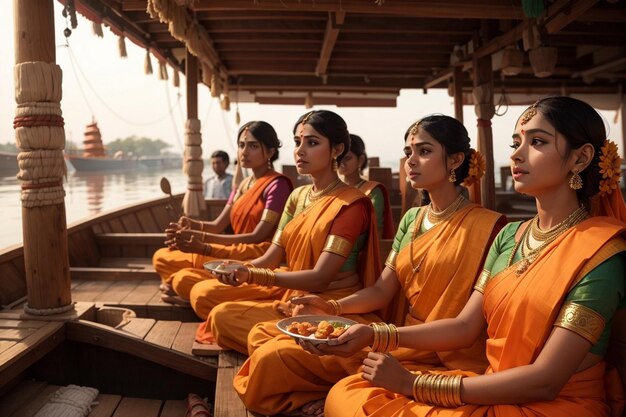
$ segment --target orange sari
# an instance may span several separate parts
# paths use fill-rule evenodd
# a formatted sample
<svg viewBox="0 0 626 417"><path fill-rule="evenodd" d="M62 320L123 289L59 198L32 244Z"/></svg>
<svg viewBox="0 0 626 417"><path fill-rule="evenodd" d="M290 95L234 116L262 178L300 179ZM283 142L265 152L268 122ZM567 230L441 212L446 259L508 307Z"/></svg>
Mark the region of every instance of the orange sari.
<svg viewBox="0 0 626 417"><path fill-rule="evenodd" d="M626 243L619 237L626 229L622 223L607 217L594 217L579 224L563 235L545 249L521 277L515 275L515 264L495 275L488 283L485 290L483 308L488 325L486 351L490 366L485 373L489 374L533 363L541 351L553 328L553 324L570 289L591 270L610 257L626 249ZM470 404L454 409L449 409L418 403L411 399L378 387L374 387L357 374L339 382L330 392L326 402L325 415L331 417L343 415L360 416L452 416L456 417L507 416L516 417L563 416L592 417L609 415L609 408L605 400L604 376L605 364L601 362L572 376L555 399L515 405L478 405ZM468 376L478 376L475 372L449 371L445 373L462 373Z"/></svg>
<svg viewBox="0 0 626 417"><path fill-rule="evenodd" d="M351 187L342 187L326 195L294 217L283 229L281 240L284 245L288 271L297 271L313 269L323 251L326 241L334 221L341 209L365 198L362 192ZM247 353L247 336L252 327L260 322L273 321L286 317L282 312L291 297L304 294L304 291L287 289L280 299L273 299L222 303L213 309L206 320L198 329L196 340L207 343L217 342L222 347L237 350L245 354ZM329 289L319 295L324 298L340 298L353 292L364 286L372 285L380 272L380 262L378 254L378 242L374 214L370 203L370 224L366 241L362 250L359 274L361 281L358 285L337 289ZM268 325L268 332L277 333L273 322Z"/></svg>
<svg viewBox="0 0 626 417"><path fill-rule="evenodd" d="M398 325L409 325L456 316L462 309L470 295L491 242L504 223L504 218L499 214L475 205L470 205L458 211L450 220L431 229L416 240L413 250L413 263L409 243L401 249L396 262L396 273L403 289L397 298L402 301L391 304ZM266 414L273 414L291 411L311 401L324 398L334 383L347 376L356 373L368 351L364 350L349 358L311 355L299 347L290 337L281 334L264 343L258 343L257 339L263 338L266 324L262 323L251 331L249 337L250 358L246 361L234 379L234 386L246 406L254 411ZM425 369L435 367L453 368L461 366L481 372L486 368L484 338L473 347L459 352L438 353L400 349L392 353L402 361L411 361L414 367ZM381 320L371 315L346 315L354 320L364 323ZM419 273L413 274L411 263L416 264L424 257ZM407 299L411 310L406 314Z"/></svg>
<svg viewBox="0 0 626 417"><path fill-rule="evenodd" d="M365 195L369 196L374 189L378 187L381 192L383 196L384 203L383 220L383 226L382 235L379 237L382 239L393 239L395 234L394 231L395 228L391 209L390 200L388 191L384 185L378 182L374 181L366 181L366 182L359 187L359 188Z"/></svg>
<svg viewBox="0 0 626 417"><path fill-rule="evenodd" d="M211 256L206 256L162 248L156 251L153 257L153 263L163 282L172 283L175 274L184 268L192 268L198 271L189 270L193 283L213 277L204 271L203 264L209 261L217 259L226 259L249 260L262 255L269 247L271 238L263 242L227 245L211 244ZM264 208L264 202L262 198L262 194L271 182L280 177L288 178L274 171L270 171L265 175L257 179L249 190L240 196L232 205L230 215L230 224L235 234L252 233L260 221ZM189 291L180 291L188 295Z"/></svg>

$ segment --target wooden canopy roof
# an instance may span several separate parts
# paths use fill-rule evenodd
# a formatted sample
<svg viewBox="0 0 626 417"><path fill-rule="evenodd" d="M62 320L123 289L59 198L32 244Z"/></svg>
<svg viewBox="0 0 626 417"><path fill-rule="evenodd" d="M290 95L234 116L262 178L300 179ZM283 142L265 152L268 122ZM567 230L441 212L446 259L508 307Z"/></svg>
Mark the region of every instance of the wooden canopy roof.
<svg viewBox="0 0 626 417"><path fill-rule="evenodd" d="M534 95L566 93L620 94L626 71L626 1L588 0L549 0L535 30L525 14L521 0L241 0L73 0L77 11L92 20L108 25L115 32L150 50L157 58L180 70L184 71L185 45L179 33L172 35L167 17L152 16L147 10L150 3L160 4L183 17L187 27L199 28L194 34L201 44L200 68L206 72L204 81L209 84L210 75L216 75L222 92L227 91L231 100L276 104L333 104L341 106L394 106L400 88L448 88L456 66L463 70L463 92L471 92L473 66L477 59L491 55L494 74L494 92L520 93ZM549 45L558 49L557 65L548 78L535 77L526 51L520 74L513 76L501 76L502 50L508 47L524 50L523 36L538 32L534 46ZM464 101L471 102L471 95L467 94Z"/></svg>

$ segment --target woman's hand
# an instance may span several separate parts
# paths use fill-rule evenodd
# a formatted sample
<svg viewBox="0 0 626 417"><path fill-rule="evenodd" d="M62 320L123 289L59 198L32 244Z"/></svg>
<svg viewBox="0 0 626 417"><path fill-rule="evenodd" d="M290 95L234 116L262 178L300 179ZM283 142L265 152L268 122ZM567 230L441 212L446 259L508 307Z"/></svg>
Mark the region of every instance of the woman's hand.
<svg viewBox="0 0 626 417"><path fill-rule="evenodd" d="M196 221L186 216L181 216L178 221L178 224L181 229L197 230L201 230L202 223L198 221Z"/></svg>
<svg viewBox="0 0 626 417"><path fill-rule="evenodd" d="M177 249L176 245L175 244L175 240L176 234L181 228L179 223L169 223L168 227L165 229L166 239L164 243L166 245L171 249Z"/></svg>
<svg viewBox="0 0 626 417"><path fill-rule="evenodd" d="M326 300L316 295L307 295L303 296L290 298L290 303L295 306L292 311L292 316L305 315L333 315L335 311L334 307L329 304Z"/></svg>
<svg viewBox="0 0 626 417"><path fill-rule="evenodd" d="M313 345L307 341L300 339L299 342L300 346L307 351L319 355L335 355L343 357L348 357L353 355L372 343L374 334L373 330L370 326L362 324L357 324L350 326L338 339L331 339L326 343Z"/></svg>
<svg viewBox="0 0 626 417"><path fill-rule="evenodd" d="M207 252L207 244L203 243L200 237L194 231L188 230L180 230L176 232L173 242L176 248L185 253L203 254Z"/></svg>
<svg viewBox="0 0 626 417"><path fill-rule="evenodd" d="M224 284L234 286L238 286L244 283L247 283L249 278L249 272L247 266L242 265L233 271L224 271L222 272L213 270L213 272L216 276L219 281ZM228 265L230 262L225 260L224 264Z"/></svg>
<svg viewBox="0 0 626 417"><path fill-rule="evenodd" d="M412 386L416 376L401 365L399 361L389 354L385 354L371 351L363 362L362 371L362 377L373 385L384 388L390 391L404 395L410 398L412 397Z"/></svg>

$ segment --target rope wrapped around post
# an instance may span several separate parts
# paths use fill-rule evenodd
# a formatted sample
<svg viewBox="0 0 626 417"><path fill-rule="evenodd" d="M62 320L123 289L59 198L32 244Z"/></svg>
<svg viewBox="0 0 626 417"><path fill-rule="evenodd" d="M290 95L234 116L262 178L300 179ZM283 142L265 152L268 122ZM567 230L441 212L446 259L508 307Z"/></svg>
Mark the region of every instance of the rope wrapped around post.
<svg viewBox="0 0 626 417"><path fill-rule="evenodd" d="M188 183L186 192L183 201L183 209L186 215L192 217L196 217L200 216L202 212L206 211L206 205L203 194L203 187L202 172L204 167L202 159L202 149L201 147L202 139L200 131L200 120L196 119L187 119L185 127L185 150L183 171L188 177Z"/></svg>

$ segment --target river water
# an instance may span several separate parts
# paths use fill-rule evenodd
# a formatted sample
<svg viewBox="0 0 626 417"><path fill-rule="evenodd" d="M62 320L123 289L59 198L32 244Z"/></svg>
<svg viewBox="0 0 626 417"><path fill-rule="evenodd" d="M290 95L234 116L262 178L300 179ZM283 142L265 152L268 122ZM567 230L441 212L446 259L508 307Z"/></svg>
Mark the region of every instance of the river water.
<svg viewBox="0 0 626 417"><path fill-rule="evenodd" d="M131 204L164 196L159 186L160 178L164 176L170 180L173 194L184 193L186 185L186 177L180 168L169 170L141 170L111 173L81 173L75 172L69 173L64 183L64 187L66 194L65 201L68 225L101 212L107 211ZM0 211L3 224L0 234L0 251L7 246L22 242L22 210L20 198L20 181L12 177L0 178Z"/></svg>

